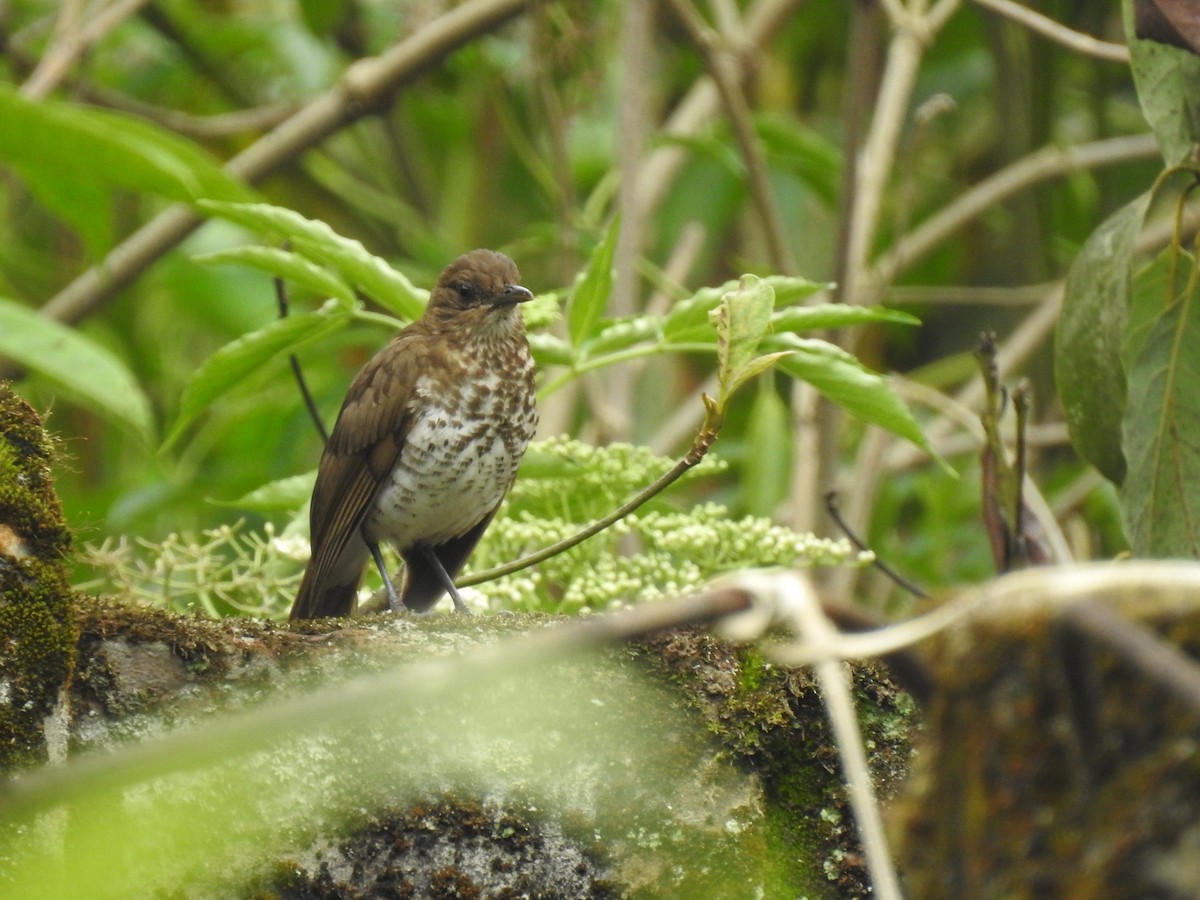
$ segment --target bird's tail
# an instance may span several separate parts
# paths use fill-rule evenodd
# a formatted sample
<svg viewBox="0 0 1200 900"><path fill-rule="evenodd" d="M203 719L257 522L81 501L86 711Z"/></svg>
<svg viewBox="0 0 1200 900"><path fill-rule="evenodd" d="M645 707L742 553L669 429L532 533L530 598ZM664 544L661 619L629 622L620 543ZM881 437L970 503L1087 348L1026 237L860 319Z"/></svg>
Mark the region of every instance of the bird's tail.
<svg viewBox="0 0 1200 900"><path fill-rule="evenodd" d="M351 615L355 609L358 590L369 555L366 545L357 537L350 541L332 565L321 565L319 558L314 558L304 574L289 616L290 621Z"/></svg>

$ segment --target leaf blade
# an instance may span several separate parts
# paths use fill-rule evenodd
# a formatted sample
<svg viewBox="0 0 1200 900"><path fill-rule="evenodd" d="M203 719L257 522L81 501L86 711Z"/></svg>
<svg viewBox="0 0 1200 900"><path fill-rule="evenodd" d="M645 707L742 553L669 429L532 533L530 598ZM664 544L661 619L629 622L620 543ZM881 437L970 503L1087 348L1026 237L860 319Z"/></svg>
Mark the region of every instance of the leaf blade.
<svg viewBox="0 0 1200 900"><path fill-rule="evenodd" d="M1094 231L1083 246L1068 272L1054 349L1056 381L1071 440L1077 452L1112 482L1120 484L1125 477L1126 459L1122 449L1121 422L1126 400L1126 378L1118 363L1128 319L1133 246L1151 200L1149 191L1122 207Z"/></svg>
<svg viewBox="0 0 1200 900"><path fill-rule="evenodd" d="M185 386L180 401L180 407L163 446L171 446L206 408L260 368L268 365L281 356L338 330L351 320L352 312L334 302L315 311L274 320L260 329L242 336L221 348L202 364Z"/></svg>
<svg viewBox="0 0 1200 900"><path fill-rule="evenodd" d="M592 334L603 313L612 290L613 278L612 268L616 242L619 231L619 218L614 216L601 240L592 251L587 265L573 286L567 304L567 326L572 345L578 347Z"/></svg>
<svg viewBox="0 0 1200 900"><path fill-rule="evenodd" d="M427 300L427 293L415 287L407 277L393 268L384 260L370 253L360 242L338 234L324 222L307 218L291 210L266 204L204 201L197 205L206 213L227 219L255 231L289 241L293 252L317 264L332 268L348 283L360 289L378 303L405 320L420 318Z"/></svg>
<svg viewBox="0 0 1200 900"><path fill-rule="evenodd" d="M149 400L130 371L115 355L76 330L38 315L36 311L0 297L0 354L41 375L65 395L127 429L148 447L153 444L154 422Z"/></svg>

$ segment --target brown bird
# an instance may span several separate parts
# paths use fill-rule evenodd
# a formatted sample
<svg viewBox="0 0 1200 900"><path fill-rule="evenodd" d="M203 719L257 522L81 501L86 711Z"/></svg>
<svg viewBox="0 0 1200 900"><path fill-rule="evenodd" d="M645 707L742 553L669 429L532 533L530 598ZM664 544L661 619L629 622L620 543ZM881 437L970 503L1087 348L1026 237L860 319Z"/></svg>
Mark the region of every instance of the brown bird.
<svg viewBox="0 0 1200 900"><path fill-rule="evenodd" d="M290 614L291 620L348 615L354 611L357 592L368 558L373 558L385 583L392 609L428 610L448 590L459 612L467 611L453 583L515 479L518 465L537 424L533 365L518 304L532 299L511 259L490 250L475 250L454 261L440 275L423 316L403 329L364 366L351 385L320 462L310 509L311 558ZM385 540L397 549L405 563L403 586L397 597L378 548Z"/></svg>

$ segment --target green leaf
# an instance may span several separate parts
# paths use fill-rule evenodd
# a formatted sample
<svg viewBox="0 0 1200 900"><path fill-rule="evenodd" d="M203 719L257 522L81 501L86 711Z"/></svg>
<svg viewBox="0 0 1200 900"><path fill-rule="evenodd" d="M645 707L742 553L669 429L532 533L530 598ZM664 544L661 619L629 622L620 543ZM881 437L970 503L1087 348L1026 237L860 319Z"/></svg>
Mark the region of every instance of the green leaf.
<svg viewBox="0 0 1200 900"><path fill-rule="evenodd" d="M576 361L575 351L567 342L556 336L543 333L527 335L532 354L538 367L554 365L573 366Z"/></svg>
<svg viewBox="0 0 1200 900"><path fill-rule="evenodd" d="M712 329L708 316L725 294L738 288L738 281L730 281L718 287L703 288L693 295L674 304L668 313L663 325L663 335L667 342L674 344L705 342L712 340ZM782 276L770 276L762 280L774 290L776 305L782 308L828 288L830 284L813 282L802 278Z"/></svg>
<svg viewBox="0 0 1200 900"><path fill-rule="evenodd" d="M790 415L786 404L770 380L765 380L758 391L751 407L745 435L745 452L738 481L739 506L750 515L771 516L787 495L791 468Z"/></svg>
<svg viewBox="0 0 1200 900"><path fill-rule="evenodd" d="M626 349L637 344L649 341L659 341L662 333L662 320L660 316L643 315L611 320L606 320L602 328L580 348L585 358L593 358Z"/></svg>
<svg viewBox="0 0 1200 900"><path fill-rule="evenodd" d="M203 202L198 205L203 211L232 221L277 240L289 240L293 252L315 263L334 269L345 282L358 288L388 310L407 320L419 318L427 301L427 293L415 287L405 276L394 269L384 260L368 252L360 242L338 235L324 222L308 219L289 209L267 205L217 202Z"/></svg>
<svg viewBox="0 0 1200 900"><path fill-rule="evenodd" d="M853 306L845 304L822 304L812 306L790 307L777 310L772 317L772 330L776 332L793 331L807 331L840 328L873 323L920 325L919 319L905 312L876 306Z"/></svg>
<svg viewBox="0 0 1200 900"><path fill-rule="evenodd" d="M336 274L294 253L278 248L259 246L244 246L194 256L193 260L200 264L210 265L231 264L242 265L261 270L306 288L323 297L333 297L343 301L350 308L358 303L354 293Z"/></svg>
<svg viewBox="0 0 1200 900"><path fill-rule="evenodd" d="M586 338L590 336L604 311L611 293L613 280L612 265L619 228L619 218L614 216L601 240L592 251L587 265L574 284L567 303L567 325L572 345L579 347Z"/></svg>
<svg viewBox="0 0 1200 900"><path fill-rule="evenodd" d="M159 127L122 113L51 100L30 101L9 87L0 87L0 159L22 172L37 172L39 181L49 177L80 183L113 185L157 194L177 200L192 202L205 198L228 200L251 200L256 196L251 189L222 170L219 160L197 145Z"/></svg>
<svg viewBox="0 0 1200 900"><path fill-rule="evenodd" d="M1131 59L1131 68L1138 97L1144 115L1154 133L1168 167L1179 165L1190 158L1194 147L1200 140L1200 57L1184 49L1135 37L1131 0L1123 0L1123 10Z"/></svg>
<svg viewBox="0 0 1200 900"><path fill-rule="evenodd" d="M224 346L201 365L184 388L179 411L165 443L169 446L180 437L184 430L212 403L282 355L293 352L302 345L326 336L347 324L352 317L348 309L333 302L314 312L300 314L277 320Z"/></svg>
<svg viewBox="0 0 1200 900"><path fill-rule="evenodd" d="M709 313L709 319L717 334L718 377L721 387L721 396L718 400L719 405L752 375L745 372L754 360L760 342L769 329L774 303L774 292L771 286L755 275L742 275L738 288L724 294L716 308ZM764 370L768 365L755 365L754 375Z"/></svg>
<svg viewBox="0 0 1200 900"><path fill-rule="evenodd" d="M0 355L42 376L66 397L127 429L148 446L153 444L154 423L149 401L128 369L116 356L78 331L41 316L33 310L5 299L0 299Z"/></svg>
<svg viewBox="0 0 1200 900"><path fill-rule="evenodd" d="M301 508L310 498L317 474L315 470L270 482L232 501L211 501L216 505L260 512L265 514L294 511Z"/></svg>
<svg viewBox="0 0 1200 900"><path fill-rule="evenodd" d="M933 456L947 471L953 471L935 452L916 419L905 403L891 388L884 377L867 369L852 355L828 342L786 333L772 336L765 342L770 347L786 347L793 351L779 362L779 368L793 377L806 381L831 400L862 421L881 427L913 443Z"/></svg>
<svg viewBox="0 0 1200 900"><path fill-rule="evenodd" d="M1171 247L1134 281L1132 320L1137 325L1126 344L1129 394L1138 401L1127 406L1122 422L1128 470L1119 496L1133 553L1142 557L1200 557L1200 354L1200 315L1194 271L1195 260L1181 252L1178 266L1184 277L1193 276L1179 295L1169 281Z"/></svg>
<svg viewBox="0 0 1200 900"><path fill-rule="evenodd" d="M1064 299L1055 341L1055 374L1071 439L1076 451L1110 480L1119 485L1125 477L1126 459L1122 449L1121 423L1126 401L1126 379L1119 362L1129 312L1132 253L1152 195L1148 191L1118 210L1093 232L1085 243L1067 275Z"/></svg>

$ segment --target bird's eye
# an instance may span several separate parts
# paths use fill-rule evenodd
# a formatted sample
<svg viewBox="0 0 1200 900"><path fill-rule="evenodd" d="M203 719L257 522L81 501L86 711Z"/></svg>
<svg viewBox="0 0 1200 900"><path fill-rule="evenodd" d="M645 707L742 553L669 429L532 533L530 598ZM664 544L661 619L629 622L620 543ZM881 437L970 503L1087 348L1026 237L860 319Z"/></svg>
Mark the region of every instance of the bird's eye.
<svg viewBox="0 0 1200 900"><path fill-rule="evenodd" d="M455 290L461 298L468 301L473 299L476 294L476 289L474 283L467 281L460 281L453 286Z"/></svg>

